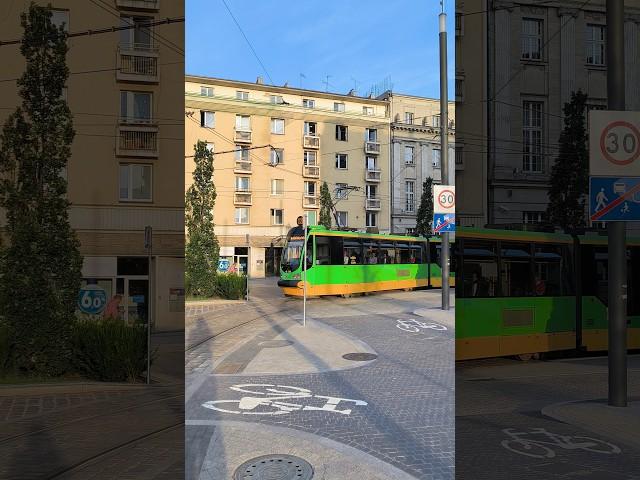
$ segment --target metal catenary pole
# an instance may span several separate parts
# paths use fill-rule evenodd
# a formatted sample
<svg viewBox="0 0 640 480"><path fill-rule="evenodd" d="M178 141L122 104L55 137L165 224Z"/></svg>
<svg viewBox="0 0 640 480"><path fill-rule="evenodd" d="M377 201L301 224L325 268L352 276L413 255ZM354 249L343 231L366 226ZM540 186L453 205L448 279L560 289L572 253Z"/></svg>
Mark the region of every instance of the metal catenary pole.
<svg viewBox="0 0 640 480"><path fill-rule="evenodd" d="M440 111L441 149L441 161L442 185L450 185L450 177L448 157L448 96L447 55L447 46L446 15L443 10L439 17L440 66ZM444 233L441 235L442 295L442 310L449 310L450 306L449 277L449 233Z"/></svg>
<svg viewBox="0 0 640 480"><path fill-rule="evenodd" d="M627 290L626 240L626 222L608 222L608 234L609 279L608 288L608 338L609 344L608 367L608 402L610 406L627 407L627 337L626 312ZM607 0L606 6L607 84L608 110L625 111L624 29L624 0Z"/></svg>
<svg viewBox="0 0 640 480"><path fill-rule="evenodd" d="M246 239L247 249L247 268L245 274L246 272L246 300L248 303L249 299L249 275L251 262L250 243L250 238L249 234L246 234L245 241Z"/></svg>
<svg viewBox="0 0 640 480"><path fill-rule="evenodd" d="M303 262L303 326L306 326L306 303L307 299L306 293L307 289L306 282L307 246L308 246L307 239L307 235L308 217L306 214L303 218L304 224L303 223L304 233L303 248L301 251L301 258Z"/></svg>
<svg viewBox="0 0 640 480"><path fill-rule="evenodd" d="M147 249L148 257L148 290L147 335L147 368L146 383L150 385L150 354L151 350L150 346L151 338L150 331L151 333L151 324L153 316L153 303L152 299L153 295L153 289L152 254L152 227L148 226L145 229L145 245Z"/></svg>

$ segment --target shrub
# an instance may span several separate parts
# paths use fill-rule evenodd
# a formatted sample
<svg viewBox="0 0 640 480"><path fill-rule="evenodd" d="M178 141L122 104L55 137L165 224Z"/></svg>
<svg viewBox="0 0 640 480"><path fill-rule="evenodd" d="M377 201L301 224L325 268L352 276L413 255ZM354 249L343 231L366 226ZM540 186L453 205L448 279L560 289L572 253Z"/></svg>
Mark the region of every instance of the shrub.
<svg viewBox="0 0 640 480"><path fill-rule="evenodd" d="M246 275L238 275L231 273L225 273L216 275L216 280L215 293L219 296L226 299L240 299L244 298L246 291Z"/></svg>
<svg viewBox="0 0 640 480"><path fill-rule="evenodd" d="M97 320L85 318L76 320L73 327L72 336L72 343L75 363L79 373L96 380L103 381L128 381L135 382L146 369L147 335L145 326L140 324L128 325L121 320L111 319L101 319ZM153 352L151 358L152 362L154 357Z"/></svg>

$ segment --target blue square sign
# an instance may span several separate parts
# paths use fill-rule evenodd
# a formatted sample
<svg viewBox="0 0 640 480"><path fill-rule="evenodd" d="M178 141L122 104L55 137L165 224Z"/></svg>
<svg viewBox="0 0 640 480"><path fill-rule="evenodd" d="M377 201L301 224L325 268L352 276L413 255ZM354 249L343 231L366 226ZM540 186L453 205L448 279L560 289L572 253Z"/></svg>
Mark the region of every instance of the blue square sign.
<svg viewBox="0 0 640 480"><path fill-rule="evenodd" d="M616 221L636 221L640 220L640 177L624 177L620 178L612 177L590 177L590 196L589 200L591 221L599 222Z"/></svg>
<svg viewBox="0 0 640 480"><path fill-rule="evenodd" d="M433 228L434 234L450 233L455 232L455 214L451 213L434 213Z"/></svg>

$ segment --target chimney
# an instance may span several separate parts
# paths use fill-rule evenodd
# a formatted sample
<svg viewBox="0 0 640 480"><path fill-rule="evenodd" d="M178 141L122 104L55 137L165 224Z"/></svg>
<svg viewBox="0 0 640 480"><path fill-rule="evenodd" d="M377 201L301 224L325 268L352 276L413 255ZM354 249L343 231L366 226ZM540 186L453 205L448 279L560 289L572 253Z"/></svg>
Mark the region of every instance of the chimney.
<svg viewBox="0 0 640 480"><path fill-rule="evenodd" d="M256 82L256 84L263 85L264 83L263 77L262 76L258 76Z"/></svg>

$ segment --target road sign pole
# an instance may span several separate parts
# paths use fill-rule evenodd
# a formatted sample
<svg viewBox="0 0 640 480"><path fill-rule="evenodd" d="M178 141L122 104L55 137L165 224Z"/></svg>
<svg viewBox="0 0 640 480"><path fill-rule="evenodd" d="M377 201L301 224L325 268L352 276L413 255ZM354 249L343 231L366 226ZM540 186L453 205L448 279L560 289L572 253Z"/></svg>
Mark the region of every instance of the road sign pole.
<svg viewBox="0 0 640 480"><path fill-rule="evenodd" d="M627 348L626 303L627 299L626 222L609 222L607 226L608 230L608 262L609 266L608 299L608 338L609 344L608 367L608 402L610 406L627 407ZM624 0L607 0L606 4L607 78L608 110L625 111L624 31Z"/></svg>
<svg viewBox="0 0 640 480"><path fill-rule="evenodd" d="M307 289L306 282L306 266L307 262L306 258L308 254L307 251L308 244L307 241L307 235L308 217L306 214L303 219L304 223L303 226L304 230L303 241L303 247L301 250L301 259L303 263L303 321L303 327L307 326L306 325L306 305L307 297L306 293Z"/></svg>
<svg viewBox="0 0 640 480"><path fill-rule="evenodd" d="M447 63L447 44L446 21L446 15L443 11L439 16L440 65L440 120L441 142L441 162L442 184L451 186L448 157L448 86ZM449 277L449 233L445 232L441 237L442 304L442 310L449 310L450 306Z"/></svg>
<svg viewBox="0 0 640 480"><path fill-rule="evenodd" d="M148 285L147 322L147 368L146 383L150 385L150 354L151 350L150 345L151 337L150 333L151 329L151 324L153 312L153 303L152 299L153 291L152 252L152 227L148 225L145 229L145 245L148 255Z"/></svg>

